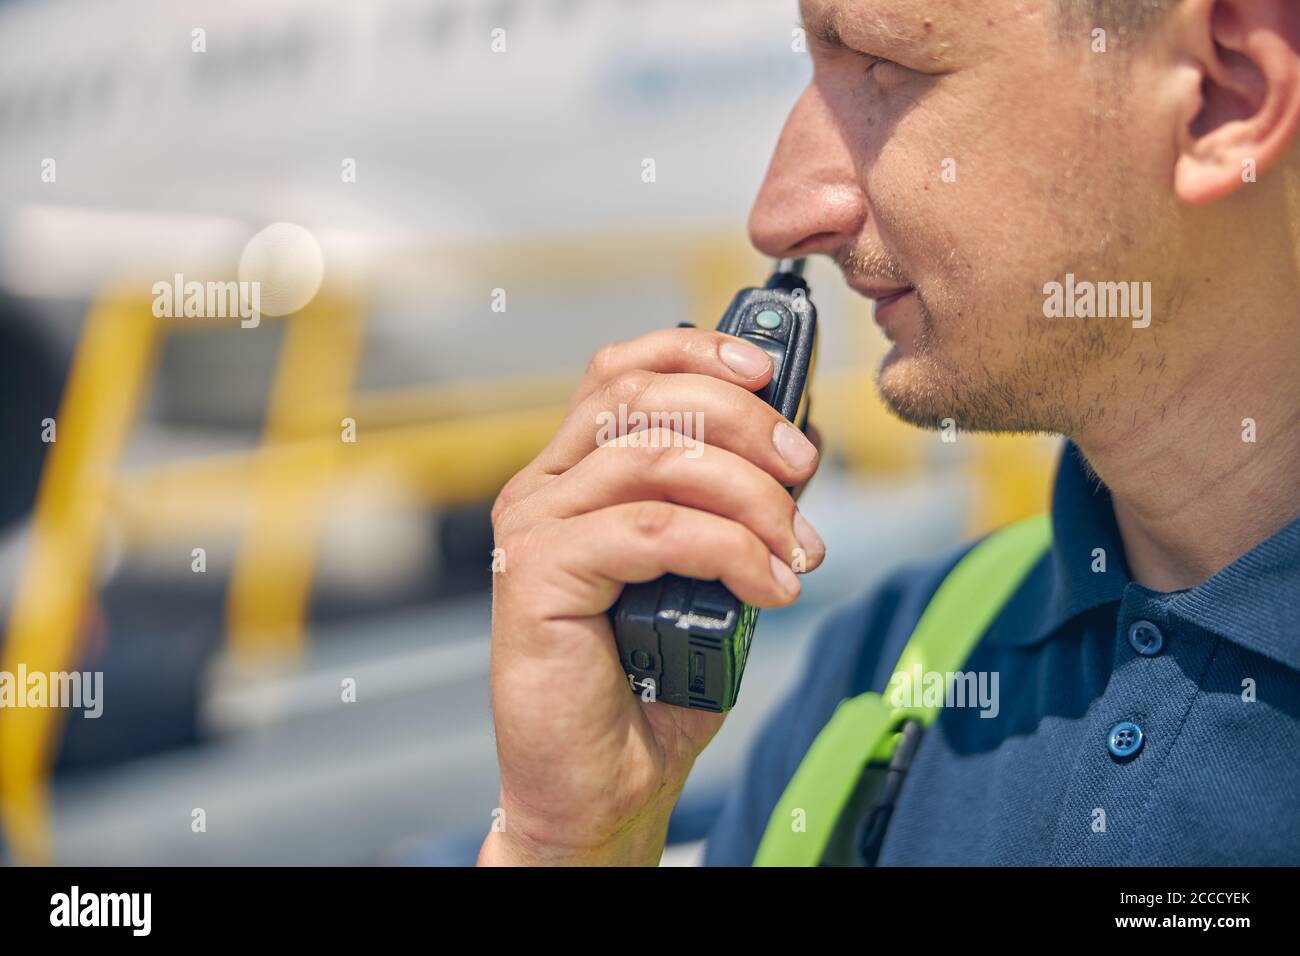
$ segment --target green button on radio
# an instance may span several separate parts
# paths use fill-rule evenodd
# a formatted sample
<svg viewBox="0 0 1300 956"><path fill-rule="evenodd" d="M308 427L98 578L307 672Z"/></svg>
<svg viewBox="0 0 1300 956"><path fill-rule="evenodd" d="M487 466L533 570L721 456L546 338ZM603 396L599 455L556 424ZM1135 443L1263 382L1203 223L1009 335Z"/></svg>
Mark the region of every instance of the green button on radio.
<svg viewBox="0 0 1300 956"><path fill-rule="evenodd" d="M761 328L768 330L774 330L781 326L783 319L781 314L775 310L765 309L757 314L755 318L755 323Z"/></svg>

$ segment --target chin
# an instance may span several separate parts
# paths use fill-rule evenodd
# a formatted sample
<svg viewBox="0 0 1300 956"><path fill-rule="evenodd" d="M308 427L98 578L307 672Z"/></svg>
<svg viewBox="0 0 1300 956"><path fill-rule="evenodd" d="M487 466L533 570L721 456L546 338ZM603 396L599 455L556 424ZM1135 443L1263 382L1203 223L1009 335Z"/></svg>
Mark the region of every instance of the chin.
<svg viewBox="0 0 1300 956"><path fill-rule="evenodd" d="M945 419L953 417L955 404L935 370L927 367L928 363L914 355L901 354L896 345L885 356L877 377L878 390L884 402L894 415L909 424L928 429L939 429ZM951 385L953 380L948 376L946 384Z"/></svg>
<svg viewBox="0 0 1300 956"><path fill-rule="evenodd" d="M952 424L963 431L975 432L1016 433L1054 430L1011 399L1017 391L1009 386L981 389L969 376L935 362L931 355L901 354L893 348L882 364L878 377L878 388L883 401L896 417L909 424L928 430L938 430Z"/></svg>

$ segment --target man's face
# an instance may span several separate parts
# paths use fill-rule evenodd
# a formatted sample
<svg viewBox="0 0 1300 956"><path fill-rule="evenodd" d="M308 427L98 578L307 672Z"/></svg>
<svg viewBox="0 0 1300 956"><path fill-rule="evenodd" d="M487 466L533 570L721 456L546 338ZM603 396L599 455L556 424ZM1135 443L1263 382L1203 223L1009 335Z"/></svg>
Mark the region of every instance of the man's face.
<svg viewBox="0 0 1300 956"><path fill-rule="evenodd" d="M803 0L801 7L814 67L813 80L791 113L751 218L751 236L771 256L820 252L836 257L852 286L877 301L877 319L894 345L879 373L882 395L904 419L932 427L948 417L967 429L1077 431L1087 425L1117 377L1157 354L1154 330L1133 328L1128 318L1046 318L1044 284L1056 281L1151 282L1157 317L1178 288L1178 214L1168 186L1177 141L1143 84L1153 69L1140 53L1121 61L1119 37L1107 37L1108 53L1093 52L1090 28L1063 37L1054 0Z"/></svg>

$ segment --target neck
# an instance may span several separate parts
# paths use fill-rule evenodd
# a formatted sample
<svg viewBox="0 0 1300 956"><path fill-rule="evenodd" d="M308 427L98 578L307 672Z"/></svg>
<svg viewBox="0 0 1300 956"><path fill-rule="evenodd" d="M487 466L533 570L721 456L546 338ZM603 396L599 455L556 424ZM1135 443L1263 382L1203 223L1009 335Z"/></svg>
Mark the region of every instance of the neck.
<svg viewBox="0 0 1300 956"><path fill-rule="evenodd" d="M1215 312L1198 337L1191 322L1165 332L1165 342L1176 338L1186 354L1174 356L1161 349L1157 335L1137 350L1136 366L1128 372L1129 389L1120 389L1108 418L1114 425L1073 436L1092 468L1109 488L1129 570L1135 582L1161 593L1198 585L1300 516L1300 390L1295 383L1300 363L1300 340L1288 311L1283 321L1269 322L1238 296L1233 309Z"/></svg>

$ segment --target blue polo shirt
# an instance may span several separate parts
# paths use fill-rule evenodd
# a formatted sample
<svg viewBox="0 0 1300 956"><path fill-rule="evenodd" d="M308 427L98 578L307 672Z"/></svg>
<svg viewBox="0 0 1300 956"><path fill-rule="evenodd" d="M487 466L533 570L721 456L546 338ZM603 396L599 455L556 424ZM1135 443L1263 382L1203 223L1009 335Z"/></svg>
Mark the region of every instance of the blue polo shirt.
<svg viewBox="0 0 1300 956"><path fill-rule="evenodd" d="M962 669L999 675L997 716L983 717L977 707L947 708L924 735L881 848L880 865L1300 865L1300 520L1291 524L1195 588L1160 594L1130 580L1109 494L1089 476L1076 446L1066 443L1051 499L1054 543L1001 612ZM767 721L708 841L705 865L750 865L774 807L811 743L842 699L870 690L883 691L921 612L968 545L931 563L903 568L861 598L840 607L823 624L795 688Z"/></svg>

